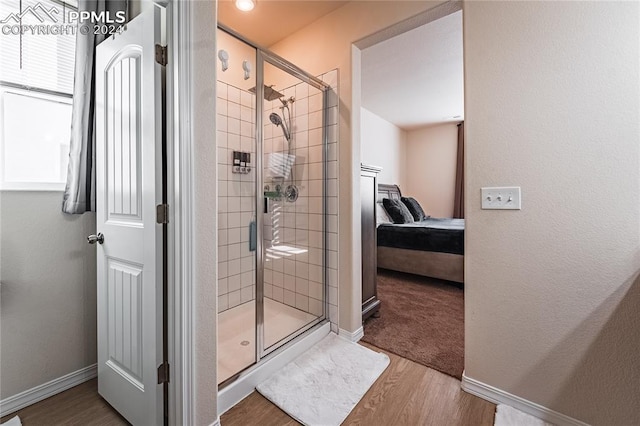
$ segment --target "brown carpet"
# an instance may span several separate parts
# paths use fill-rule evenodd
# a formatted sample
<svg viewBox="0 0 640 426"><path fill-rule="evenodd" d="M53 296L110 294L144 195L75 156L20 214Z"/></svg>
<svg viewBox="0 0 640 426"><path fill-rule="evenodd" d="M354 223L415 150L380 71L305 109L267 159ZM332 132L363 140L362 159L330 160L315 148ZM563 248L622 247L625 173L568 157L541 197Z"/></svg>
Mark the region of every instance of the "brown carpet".
<svg viewBox="0 0 640 426"><path fill-rule="evenodd" d="M444 373L460 379L464 368L464 303L463 290L450 282L398 272L379 269L377 285L378 297L381 301L380 316L376 318L370 317L365 323L363 341Z"/></svg>

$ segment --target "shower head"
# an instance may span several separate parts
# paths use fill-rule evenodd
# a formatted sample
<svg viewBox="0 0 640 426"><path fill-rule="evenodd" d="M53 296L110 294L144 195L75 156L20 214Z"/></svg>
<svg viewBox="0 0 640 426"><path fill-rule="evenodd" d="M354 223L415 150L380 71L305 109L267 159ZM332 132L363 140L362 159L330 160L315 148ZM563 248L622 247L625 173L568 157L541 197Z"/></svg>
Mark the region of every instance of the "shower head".
<svg viewBox="0 0 640 426"><path fill-rule="evenodd" d="M289 140L290 142L290 134L287 128L286 129L286 125L281 118L277 113L271 113L269 117L270 121L275 125L281 127L284 135L288 142Z"/></svg>
<svg viewBox="0 0 640 426"><path fill-rule="evenodd" d="M276 113L271 113L269 117L270 120L274 125L279 126L282 124L282 121L280 116Z"/></svg>

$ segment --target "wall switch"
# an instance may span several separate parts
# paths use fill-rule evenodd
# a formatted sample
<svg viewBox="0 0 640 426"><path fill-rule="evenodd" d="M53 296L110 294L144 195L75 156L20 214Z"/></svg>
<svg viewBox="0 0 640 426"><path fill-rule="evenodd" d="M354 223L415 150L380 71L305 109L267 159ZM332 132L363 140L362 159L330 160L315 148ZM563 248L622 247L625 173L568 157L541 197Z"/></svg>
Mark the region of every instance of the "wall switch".
<svg viewBox="0 0 640 426"><path fill-rule="evenodd" d="M506 209L521 210L521 191L520 187L481 187L482 205L482 209Z"/></svg>

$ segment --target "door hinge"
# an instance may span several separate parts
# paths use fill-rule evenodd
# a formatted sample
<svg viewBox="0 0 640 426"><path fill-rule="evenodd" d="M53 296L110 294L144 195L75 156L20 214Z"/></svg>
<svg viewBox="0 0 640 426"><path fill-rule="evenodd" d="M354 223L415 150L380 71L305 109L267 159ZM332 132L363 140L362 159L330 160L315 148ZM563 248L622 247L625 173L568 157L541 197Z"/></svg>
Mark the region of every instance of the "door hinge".
<svg viewBox="0 0 640 426"><path fill-rule="evenodd" d="M167 46L162 46L156 43L155 48L155 58L156 62L163 66L166 66L168 62L168 57Z"/></svg>
<svg viewBox="0 0 640 426"><path fill-rule="evenodd" d="M170 367L169 363L165 361L162 364L158 366L157 373L157 382L158 384L169 383L170 379Z"/></svg>
<svg viewBox="0 0 640 426"><path fill-rule="evenodd" d="M156 222L159 224L168 224L169 222L169 208L168 204L159 204L158 206L157 204L156 215Z"/></svg>

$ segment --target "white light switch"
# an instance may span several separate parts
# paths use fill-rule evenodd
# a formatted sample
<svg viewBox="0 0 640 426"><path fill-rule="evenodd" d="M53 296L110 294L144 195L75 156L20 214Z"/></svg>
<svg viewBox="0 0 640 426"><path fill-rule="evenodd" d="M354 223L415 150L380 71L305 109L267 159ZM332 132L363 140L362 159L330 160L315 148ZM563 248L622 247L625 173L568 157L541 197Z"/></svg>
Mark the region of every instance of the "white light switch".
<svg viewBox="0 0 640 426"><path fill-rule="evenodd" d="M521 192L520 187L486 187L481 188L482 204L482 209L508 209L521 210Z"/></svg>

